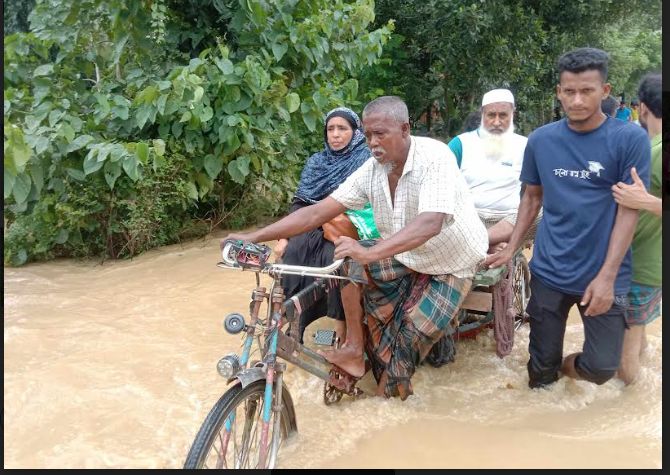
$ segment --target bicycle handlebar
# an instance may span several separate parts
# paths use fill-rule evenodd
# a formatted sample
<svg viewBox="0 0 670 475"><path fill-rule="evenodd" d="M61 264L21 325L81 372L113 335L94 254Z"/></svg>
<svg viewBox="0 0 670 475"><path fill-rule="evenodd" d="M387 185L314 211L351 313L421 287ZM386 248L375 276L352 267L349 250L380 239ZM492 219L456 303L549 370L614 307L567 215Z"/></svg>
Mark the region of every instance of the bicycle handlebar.
<svg viewBox="0 0 670 475"><path fill-rule="evenodd" d="M343 263L344 259L338 259L328 266L322 267L315 267L263 262L261 258L256 265L243 265L237 260L231 256L231 250L240 246L234 241L226 241L222 249L222 262L217 264L219 267L242 270L249 269L254 271L271 275L294 275L343 279L348 279L348 277L334 275L333 272L337 271ZM248 250L257 251L267 247L251 243L245 243L243 249Z"/></svg>

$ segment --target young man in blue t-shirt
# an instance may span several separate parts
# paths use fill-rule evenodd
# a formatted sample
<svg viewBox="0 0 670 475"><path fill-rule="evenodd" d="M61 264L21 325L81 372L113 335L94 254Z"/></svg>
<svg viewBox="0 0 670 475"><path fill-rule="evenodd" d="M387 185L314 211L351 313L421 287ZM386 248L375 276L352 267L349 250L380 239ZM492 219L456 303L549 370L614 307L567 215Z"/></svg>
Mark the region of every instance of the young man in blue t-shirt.
<svg viewBox="0 0 670 475"><path fill-rule="evenodd" d="M517 221L508 245L505 249L487 258L490 267L497 267L509 262L541 206L544 214L536 235L531 263L531 296L527 309L530 319L530 331L528 372L530 388L544 387L556 381L560 374L601 384L613 377L619 365L626 322L624 314L631 277L631 259L630 246L639 212L625 207L618 207L611 194L611 186L619 182L632 183L630 168L635 167L645 184L649 183L650 149L649 141L641 127L611 118L602 113L600 103L611 92L607 79L608 54L600 49L581 48L564 54L558 61L559 83L556 91L567 118L540 127L529 136L520 177L526 188L520 204ZM569 309L577 303L584 327L585 339L582 351L563 358L563 341Z"/></svg>
<svg viewBox="0 0 670 475"><path fill-rule="evenodd" d="M625 101L621 101L618 108L616 109L615 118L622 121L627 122L632 122L632 111L627 107Z"/></svg>

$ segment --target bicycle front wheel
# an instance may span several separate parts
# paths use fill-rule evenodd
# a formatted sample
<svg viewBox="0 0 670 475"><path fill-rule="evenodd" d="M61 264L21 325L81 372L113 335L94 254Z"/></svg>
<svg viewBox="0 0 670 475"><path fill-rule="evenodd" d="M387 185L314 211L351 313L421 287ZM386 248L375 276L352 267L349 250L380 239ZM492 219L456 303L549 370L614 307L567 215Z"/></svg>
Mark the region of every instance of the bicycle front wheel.
<svg viewBox="0 0 670 475"><path fill-rule="evenodd" d="M184 469L229 468L273 468L277 453L272 453L273 438L280 437L277 452L283 441L292 433L297 430L293 405L290 395L283 386L280 430L278 434L273 433L273 418L271 418L268 439L268 450L265 466L260 466L260 444L264 403L265 380L258 380L243 388L239 383L230 388L216 403L204 421L192 445L184 465Z"/></svg>

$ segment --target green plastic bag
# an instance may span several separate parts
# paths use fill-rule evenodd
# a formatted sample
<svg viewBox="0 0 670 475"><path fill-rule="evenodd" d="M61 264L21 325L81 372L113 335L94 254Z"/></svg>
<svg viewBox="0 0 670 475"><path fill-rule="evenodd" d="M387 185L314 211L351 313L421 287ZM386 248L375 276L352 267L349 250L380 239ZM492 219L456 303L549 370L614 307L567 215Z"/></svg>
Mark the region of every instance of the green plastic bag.
<svg viewBox="0 0 670 475"><path fill-rule="evenodd" d="M360 210L347 210L346 213L356 228L361 240L370 239L378 239L380 236L375 223L373 215L373 211L370 203L367 203L365 207Z"/></svg>

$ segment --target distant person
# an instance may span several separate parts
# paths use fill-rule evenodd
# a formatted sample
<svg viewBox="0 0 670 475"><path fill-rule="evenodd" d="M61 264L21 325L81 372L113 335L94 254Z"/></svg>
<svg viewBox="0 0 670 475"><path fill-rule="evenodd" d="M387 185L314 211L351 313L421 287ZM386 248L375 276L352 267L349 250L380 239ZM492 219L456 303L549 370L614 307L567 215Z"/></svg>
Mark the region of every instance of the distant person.
<svg viewBox="0 0 670 475"><path fill-rule="evenodd" d="M619 105L618 109L616 111L615 118L622 121L627 122L631 122L631 119L632 113L630 108L626 107L626 102L622 100Z"/></svg>
<svg viewBox="0 0 670 475"><path fill-rule="evenodd" d="M631 104L631 121L636 124L640 126L639 115L639 105L638 101L632 99Z"/></svg>
<svg viewBox="0 0 670 475"><path fill-rule="evenodd" d="M618 104L617 100L611 96L608 96L601 101L601 108L602 112L606 114L609 117L615 117Z"/></svg>
<svg viewBox="0 0 670 475"><path fill-rule="evenodd" d="M553 121L558 121L562 119L562 116L561 109L560 105L556 105L553 110Z"/></svg>
<svg viewBox="0 0 670 475"><path fill-rule="evenodd" d="M662 223L661 219L662 205L661 195L662 189L662 78L661 74L648 74L641 81L638 91L640 113L639 118L640 124L648 133L651 143L651 184L648 192L634 167L631 171L633 184L618 183L612 187L615 201L621 206L641 210L632 245L632 282L629 294L629 307L626 313L628 328L625 332L622 357L618 375L628 385L637 378L640 366L639 358L647 344L645 327L660 316L660 306L662 295Z"/></svg>
<svg viewBox="0 0 670 475"><path fill-rule="evenodd" d="M479 127L455 137L447 144L456 157L458 164L472 194L479 217L486 226L489 239L490 253L497 244L508 241L515 223L520 199L521 183L519 179L527 138L514 132L514 122L513 117L515 109L514 95L507 89L494 89L483 94Z"/></svg>
<svg viewBox="0 0 670 475"><path fill-rule="evenodd" d="M353 110L345 107L339 107L329 111L325 118L323 131L324 149L312 155L306 162L290 209L291 213L324 199L350 175L373 156L366 144L359 117ZM275 255L286 264L320 267L327 266L333 262L335 246L328 234L327 222L324 225L287 239L279 239L274 249ZM327 293L312 306L302 311L298 323L299 339L302 343L305 328L316 319L327 315L335 320L335 330L343 339L346 335L345 316L339 289L329 287ZM313 276L285 275L282 280L286 298L290 298L315 281ZM358 230L349 224L352 234L356 235ZM374 236L378 236L374 223L371 223ZM356 214L362 211L351 211Z"/></svg>
<svg viewBox="0 0 670 475"><path fill-rule="evenodd" d="M611 87L607 82L608 56L606 52L593 48L580 48L561 55L557 65L559 83L556 90L567 119L541 126L528 136L520 179L527 186L520 203L517 221L507 247L486 259L490 267L498 267L509 262L541 207L544 213L535 238L530 267L531 296L526 310L530 317L529 360L527 365L530 388L547 387L562 375L602 385L615 375L620 362L626 324L625 312L631 277L631 257L630 246L637 221L638 211L618 205L612 197L611 186L619 182L632 183L630 169L635 166L643 182L649 183L650 141L640 127L607 117L601 110L601 101L610 93ZM584 328L584 343L581 351L563 358L563 344L569 310L578 305Z"/></svg>
<svg viewBox="0 0 670 475"><path fill-rule="evenodd" d="M477 110L470 112L466 117L464 121L461 129L461 133L469 132L475 130L480 126L481 120L481 109L477 109Z"/></svg>

